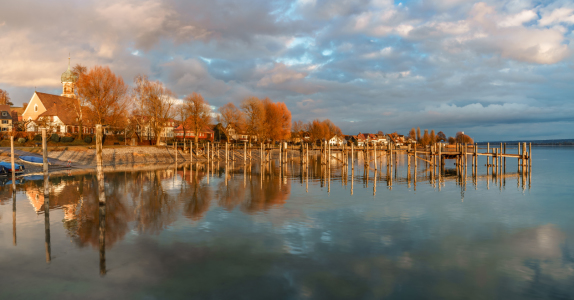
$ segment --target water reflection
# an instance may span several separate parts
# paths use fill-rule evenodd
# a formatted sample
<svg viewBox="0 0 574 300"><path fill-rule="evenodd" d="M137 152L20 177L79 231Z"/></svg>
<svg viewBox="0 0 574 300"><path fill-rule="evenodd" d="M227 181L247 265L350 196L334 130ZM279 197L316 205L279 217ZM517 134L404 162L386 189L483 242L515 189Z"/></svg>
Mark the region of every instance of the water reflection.
<svg viewBox="0 0 574 300"><path fill-rule="evenodd" d="M79 261L75 248L49 247L61 230L78 249L93 249L92 255L99 251L99 272L114 280L118 287L137 286L138 292L158 298L187 295L191 298L229 298L242 293L250 298L309 298L344 299L417 298L424 297L456 299L478 294L488 298L519 298L534 295L542 297L559 296L565 298L574 296L567 287L574 278L573 225L566 217L544 218L532 214L540 208L527 201L519 205L476 196L475 190L482 190L492 197L492 185L505 190L507 182L516 181L520 190L523 174L459 168L437 168L420 162L416 165L403 156L378 157L376 166L361 154L352 166L339 160L326 161L310 156L310 164L269 162L245 165L241 162L195 164L152 170L42 177L24 180L14 188L27 198L25 207L20 200L19 216L30 214L45 217L46 260L55 268L66 260ZM13 246L17 235L18 222L12 188L0 188L0 203L13 206ZM457 194L475 200L473 204L449 202ZM139 285L129 280L135 273L141 281ZM550 214L565 209L556 207ZM504 196L516 196L509 192Z"/></svg>

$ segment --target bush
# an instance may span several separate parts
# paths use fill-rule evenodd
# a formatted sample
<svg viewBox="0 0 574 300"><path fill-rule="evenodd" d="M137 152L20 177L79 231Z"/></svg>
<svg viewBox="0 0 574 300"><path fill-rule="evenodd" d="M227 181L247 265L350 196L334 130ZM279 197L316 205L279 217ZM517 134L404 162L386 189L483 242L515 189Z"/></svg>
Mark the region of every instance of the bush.
<svg viewBox="0 0 574 300"><path fill-rule="evenodd" d="M60 137L59 135L54 133L54 134L51 135L50 140L53 142L58 143L60 141Z"/></svg>
<svg viewBox="0 0 574 300"><path fill-rule="evenodd" d="M122 135L118 136L117 135L117 140L121 142L125 141L124 140L124 136L120 136Z"/></svg>
<svg viewBox="0 0 574 300"><path fill-rule="evenodd" d="M43 135L39 134L35 136L34 137L34 141L36 141L41 142L42 140L42 136Z"/></svg>
<svg viewBox="0 0 574 300"><path fill-rule="evenodd" d="M84 139L84 142L88 144L92 142L92 137L88 136L87 135Z"/></svg>
<svg viewBox="0 0 574 300"><path fill-rule="evenodd" d="M18 138L18 143L22 144L26 142L26 139L21 137L22 138Z"/></svg>
<svg viewBox="0 0 574 300"><path fill-rule="evenodd" d="M68 143L73 142L74 140L74 138L72 137L62 137L61 140L61 142Z"/></svg>

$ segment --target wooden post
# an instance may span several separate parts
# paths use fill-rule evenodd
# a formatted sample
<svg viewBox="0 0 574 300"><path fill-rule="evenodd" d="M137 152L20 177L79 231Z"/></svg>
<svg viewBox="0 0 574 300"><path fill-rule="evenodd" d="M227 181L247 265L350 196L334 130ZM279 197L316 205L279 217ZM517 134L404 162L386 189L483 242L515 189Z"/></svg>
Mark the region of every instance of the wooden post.
<svg viewBox="0 0 574 300"><path fill-rule="evenodd" d="M521 163L520 158L521 160L520 155L520 146L522 146L522 143L521 145L519 141L518 144L518 153L515 154L518 154L518 170L520 173L520 165Z"/></svg>
<svg viewBox="0 0 574 300"><path fill-rule="evenodd" d="M280 142L279 153L279 161L280 167L283 163L282 158L283 147L283 144L284 143Z"/></svg>
<svg viewBox="0 0 574 300"><path fill-rule="evenodd" d="M487 155L487 169L489 168L490 162L490 156ZM490 152L490 147L488 142L487 144L487 154L491 153Z"/></svg>
<svg viewBox="0 0 574 300"><path fill-rule="evenodd" d="M11 146L11 165L12 175L12 179L13 185L15 182L15 167L14 150L14 136L10 136ZM14 194L15 193L15 189L13 189Z"/></svg>
<svg viewBox="0 0 574 300"><path fill-rule="evenodd" d="M375 171L378 169L377 162L376 144L373 145L374 155L374 165ZM375 178L375 183L376 181L376 176Z"/></svg>
<svg viewBox="0 0 574 300"><path fill-rule="evenodd" d="M528 146L528 170L532 169L532 143L529 143Z"/></svg>
<svg viewBox="0 0 574 300"><path fill-rule="evenodd" d="M246 153L247 148L246 145L247 145L245 141L244 143L244 164L246 164L247 158L247 151Z"/></svg>
<svg viewBox="0 0 574 300"><path fill-rule="evenodd" d="M193 162L193 142L190 140L190 164ZM191 164L190 167L191 169Z"/></svg>
<svg viewBox="0 0 574 300"><path fill-rule="evenodd" d="M228 160L228 154L229 156L228 150L229 146L227 142L226 141L225 156L226 164Z"/></svg>
<svg viewBox="0 0 574 300"><path fill-rule="evenodd" d="M522 160L522 164L523 172L525 171L526 159L526 142L523 143Z"/></svg>
<svg viewBox="0 0 574 300"><path fill-rule="evenodd" d="M46 167L44 170L44 188L43 192L44 196L44 205L45 227L45 250L46 262L49 263L51 262L51 247L50 224L50 212L49 208L50 204L49 199L49 177L48 170ZM45 133L45 129L43 129L43 133Z"/></svg>
<svg viewBox="0 0 574 300"><path fill-rule="evenodd" d="M506 173L506 157L504 157L503 168L503 172ZM504 143L503 153L506 154L506 143Z"/></svg>
<svg viewBox="0 0 574 300"><path fill-rule="evenodd" d="M175 162L177 166L177 142L178 141L174 140L174 144L175 156Z"/></svg>
<svg viewBox="0 0 574 300"><path fill-rule="evenodd" d="M99 237L100 271L100 275L105 275L106 273L105 245L105 238L106 230L105 226L106 214L106 205L105 188L103 167L102 148L102 125L97 123L96 128L96 143L97 169L98 191L99 215Z"/></svg>
<svg viewBox="0 0 574 300"><path fill-rule="evenodd" d="M352 170L354 170L354 161L353 163L354 157L354 143L352 143L351 146L351 160Z"/></svg>
<svg viewBox="0 0 574 300"><path fill-rule="evenodd" d="M47 145L47 135L46 128L42 128L42 138L43 156L43 172L47 173L48 171L48 164Z"/></svg>

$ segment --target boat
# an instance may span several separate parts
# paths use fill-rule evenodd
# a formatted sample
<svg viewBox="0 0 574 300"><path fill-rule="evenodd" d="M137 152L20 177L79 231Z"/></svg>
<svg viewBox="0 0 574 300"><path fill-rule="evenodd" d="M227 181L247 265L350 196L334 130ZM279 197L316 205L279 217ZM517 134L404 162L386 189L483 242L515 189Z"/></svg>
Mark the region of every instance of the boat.
<svg viewBox="0 0 574 300"><path fill-rule="evenodd" d="M6 169L7 171L11 173L12 171L12 167L10 162L7 162L3 161L1 162L0 163L0 167L2 167ZM16 174L23 173L25 169L24 165L14 164Z"/></svg>
<svg viewBox="0 0 574 300"><path fill-rule="evenodd" d="M34 156L20 156L19 159L24 162L36 165L43 165L43 159L42 157ZM50 163L48 159L48 163L50 166Z"/></svg>

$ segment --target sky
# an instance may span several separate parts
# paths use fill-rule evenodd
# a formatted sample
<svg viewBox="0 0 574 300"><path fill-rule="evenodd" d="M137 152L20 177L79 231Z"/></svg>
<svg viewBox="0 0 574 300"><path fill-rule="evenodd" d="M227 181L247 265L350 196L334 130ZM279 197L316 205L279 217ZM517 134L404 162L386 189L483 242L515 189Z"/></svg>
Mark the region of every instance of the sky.
<svg viewBox="0 0 574 300"><path fill-rule="evenodd" d="M245 97L254 96L284 102L293 114L293 120L330 119L347 134L382 131L406 134L413 127L444 132L449 137L461 130L478 141L491 140L542 139L574 138L574 33L574 1L537 1L519 0L478 2L459 0L400 1L376 0L255 0L251 1L221 0L204 1L158 0L139 1L125 0L23 1L2 1L0 12L0 88L8 91L14 103L19 105L30 100L34 91L61 94L60 76L66 69L70 52L72 64L108 66L132 86L135 75L146 74L152 79L161 81L181 98L192 92L200 92L211 105L218 107L230 102L239 105Z"/></svg>

